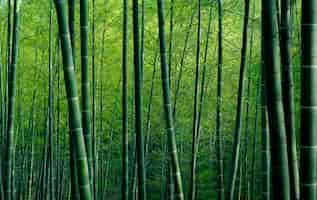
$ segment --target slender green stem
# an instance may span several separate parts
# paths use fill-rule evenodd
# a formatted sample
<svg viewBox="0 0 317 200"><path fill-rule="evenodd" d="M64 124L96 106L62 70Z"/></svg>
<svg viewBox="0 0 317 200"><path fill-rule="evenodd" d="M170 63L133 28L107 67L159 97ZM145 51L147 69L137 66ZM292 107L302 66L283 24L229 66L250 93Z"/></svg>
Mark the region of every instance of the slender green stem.
<svg viewBox="0 0 317 200"><path fill-rule="evenodd" d="M317 171L315 170L317 166L317 139L316 135L317 129L316 123L317 115L317 93L316 89L317 65L317 45L316 41L317 29L317 11L316 13L317 4L317 0L306 0L302 2L302 19L301 26L302 30L301 47L302 52L301 57L301 124L300 135L301 139L300 150L300 159L301 157L300 166L301 188L301 194L300 199L311 200L316 199L317 193Z"/></svg>
<svg viewBox="0 0 317 200"><path fill-rule="evenodd" d="M278 36L276 12L276 7L275 0L262 0L262 4L263 14L262 18L264 22L262 33L263 35L263 48L265 52L264 55L265 83L266 87L267 101L268 117L270 133L271 154L272 164L272 181L273 199L290 200L289 170L288 165L287 148L283 106L282 101L282 95L280 77L280 61L278 47Z"/></svg>
<svg viewBox="0 0 317 200"><path fill-rule="evenodd" d="M196 194L196 164L197 160L198 142L197 138L198 134L198 108L199 100L198 89L199 85L200 61L200 51L201 29L201 2L202 1L198 0L198 16L197 22L198 24L197 29L197 33L196 54L196 62L195 77L195 81L194 102L193 122L192 129L192 142L191 163L191 171L190 182L189 195L189 199L194 200L195 200Z"/></svg>
<svg viewBox="0 0 317 200"><path fill-rule="evenodd" d="M11 55L10 65L8 69L8 97L7 120L7 133L6 137L7 137L5 153L4 162L4 185L5 199L11 200L12 196L12 183L14 179L12 175L12 170L14 167L12 158L14 150L14 129L15 111L14 106L15 108L16 84L16 69L18 53L19 41L19 35L20 13L20 4L19 0L14 0L14 8L13 27Z"/></svg>
<svg viewBox="0 0 317 200"><path fill-rule="evenodd" d="M218 56L217 77L217 94L216 115L216 142L215 147L216 145L217 167L217 172L218 176L217 181L217 191L218 189L217 198L219 200L224 200L225 196L224 189L223 162L222 147L222 142L221 138L224 138L222 137L221 128L221 114L222 92L222 76L223 54L223 41L222 43L223 37L222 39L223 30L222 25L223 27L222 20L222 0L217 0L218 6Z"/></svg>
<svg viewBox="0 0 317 200"><path fill-rule="evenodd" d="M59 34L61 41L61 46L63 61L63 65L65 84L68 103L70 137L73 144L72 144L75 150L75 158L78 178L78 182L80 194L80 198L85 200L89 200L92 198L90 189L88 167L88 163L86 153L85 145L82 128L81 116L78 97L77 90L77 85L75 75L73 60L71 43L69 35L69 30L67 25L66 6L64 0L54 0L56 9L59 30Z"/></svg>
<svg viewBox="0 0 317 200"><path fill-rule="evenodd" d="M170 153L171 159L171 164L174 180L175 194L176 200L183 200L184 198L183 192L181 175L177 151L175 136L175 132L173 118L172 113L170 93L169 78L167 61L166 54L165 38L164 5L164 0L157 0L158 11L159 33L160 44L161 66L161 74L163 93L164 110L165 114L166 126L168 137L168 148Z"/></svg>
<svg viewBox="0 0 317 200"><path fill-rule="evenodd" d="M294 90L293 70L292 59L292 30L291 9L291 0L281 0L281 12L280 35L280 50L281 54L282 74L282 87L283 105L284 111L286 132L288 153L289 166L290 178L290 182L291 200L299 200L299 176L296 145L295 120L295 113Z"/></svg>
<svg viewBox="0 0 317 200"><path fill-rule="evenodd" d="M89 15L88 8L88 0L80 0L80 25L81 47L81 86L82 96L81 100L82 108L82 122L84 139L86 148L89 174L91 189L91 191L93 187L92 153L92 144L90 126L90 110L89 77L88 54L88 19Z"/></svg>
<svg viewBox="0 0 317 200"><path fill-rule="evenodd" d="M250 0L245 0L244 4L245 8L244 20L243 25L243 33L241 53L240 68L239 82L238 89L237 103L236 120L234 136L232 159L233 163L230 168L228 185L227 190L226 199L229 200L233 200L234 198L235 183L236 181L238 171L239 159L240 146L241 138L241 130L243 117L242 116L243 107L244 85L245 67L247 48L247 43L248 39L247 39L249 16L250 4Z"/></svg>
<svg viewBox="0 0 317 200"><path fill-rule="evenodd" d="M68 20L70 34L70 38L72 46L72 51L74 67L76 66L76 44L75 40L76 40L75 21L75 2L77 1L73 0L68 0L68 11L69 15Z"/></svg>
<svg viewBox="0 0 317 200"><path fill-rule="evenodd" d="M135 117L136 139L138 171L138 193L140 200L145 200L146 198L145 170L144 161L144 138L142 124L142 74L143 74L142 70L141 59L139 29L138 10L138 0L133 0L133 31L134 53L134 71L135 91L134 89L135 95Z"/></svg>
<svg viewBox="0 0 317 200"><path fill-rule="evenodd" d="M129 182L128 176L129 178L128 169L128 69L127 71L128 65L128 0L123 0L123 39L122 44L123 42L122 57L122 80L123 78L122 85L122 200L128 200L129 188Z"/></svg>

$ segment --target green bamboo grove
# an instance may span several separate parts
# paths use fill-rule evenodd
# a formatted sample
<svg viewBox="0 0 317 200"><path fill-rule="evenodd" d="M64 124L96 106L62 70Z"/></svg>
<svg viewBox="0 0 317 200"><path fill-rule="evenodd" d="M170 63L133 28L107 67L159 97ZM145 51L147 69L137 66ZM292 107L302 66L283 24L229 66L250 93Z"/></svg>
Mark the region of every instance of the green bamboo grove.
<svg viewBox="0 0 317 200"><path fill-rule="evenodd" d="M51 0L47 1L25 0L0 0L0 200L106 200L204 200L208 199L227 200L317 200L317 117L316 113L317 99L317 0L141 0L79 0Z"/></svg>

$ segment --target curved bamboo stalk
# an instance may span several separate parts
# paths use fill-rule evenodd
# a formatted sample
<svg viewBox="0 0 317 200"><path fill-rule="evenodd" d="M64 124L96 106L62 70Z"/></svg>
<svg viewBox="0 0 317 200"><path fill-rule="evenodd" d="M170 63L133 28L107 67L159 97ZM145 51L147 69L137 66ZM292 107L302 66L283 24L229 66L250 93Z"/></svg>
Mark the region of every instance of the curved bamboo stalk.
<svg viewBox="0 0 317 200"><path fill-rule="evenodd" d="M76 71L76 45L75 38L76 40L75 23L75 0L68 0L68 11L69 15L68 19L68 23L70 35L70 39L72 48L72 55L74 68ZM73 141L70 140L70 165L71 171L70 169L71 181L71 198L74 200L79 200L80 196L79 192L77 176L77 169L75 161L75 150L73 147Z"/></svg>
<svg viewBox="0 0 317 200"><path fill-rule="evenodd" d="M73 141L73 145L75 150L75 159L77 167L78 182L80 194L80 198L85 200L89 200L92 198L90 189L88 169L88 163L87 159L84 139L82 130L82 126L80 110L78 97L77 90L77 86L75 77L75 73L73 64L73 60L71 43L69 35L69 30L67 24L66 8L64 0L54 0L55 4L58 22L59 31L59 35L61 40L61 46L63 61L63 65L64 75L69 112L69 116L70 140Z"/></svg>
<svg viewBox="0 0 317 200"><path fill-rule="evenodd" d="M88 0L80 0L80 25L81 47L81 86L82 96L81 100L82 110L82 125L85 144L88 163L89 176L91 188L92 192L93 184L93 176L92 172L93 172L92 168L93 164L92 159L92 143L90 127L90 112L89 81L89 77L88 54L88 19L89 15L88 8Z"/></svg>
<svg viewBox="0 0 317 200"><path fill-rule="evenodd" d="M171 165L174 179L175 195L176 200L183 200L184 198L182 184L181 175L177 151L175 136L175 132L173 118L172 113L170 93L169 78L167 61L166 56L165 36L164 17L164 4L163 0L157 0L158 11L159 33L160 44L161 68L161 74L163 94L164 110L165 114L166 126L168 137L168 148L170 153L171 159Z"/></svg>

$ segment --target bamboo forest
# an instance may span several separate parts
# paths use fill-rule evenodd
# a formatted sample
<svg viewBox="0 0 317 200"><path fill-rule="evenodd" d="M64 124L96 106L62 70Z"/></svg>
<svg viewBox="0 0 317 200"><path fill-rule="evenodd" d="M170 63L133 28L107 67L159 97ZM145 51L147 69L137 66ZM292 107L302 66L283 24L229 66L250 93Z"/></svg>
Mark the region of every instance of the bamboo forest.
<svg viewBox="0 0 317 200"><path fill-rule="evenodd" d="M317 200L317 0L0 0L0 200Z"/></svg>

